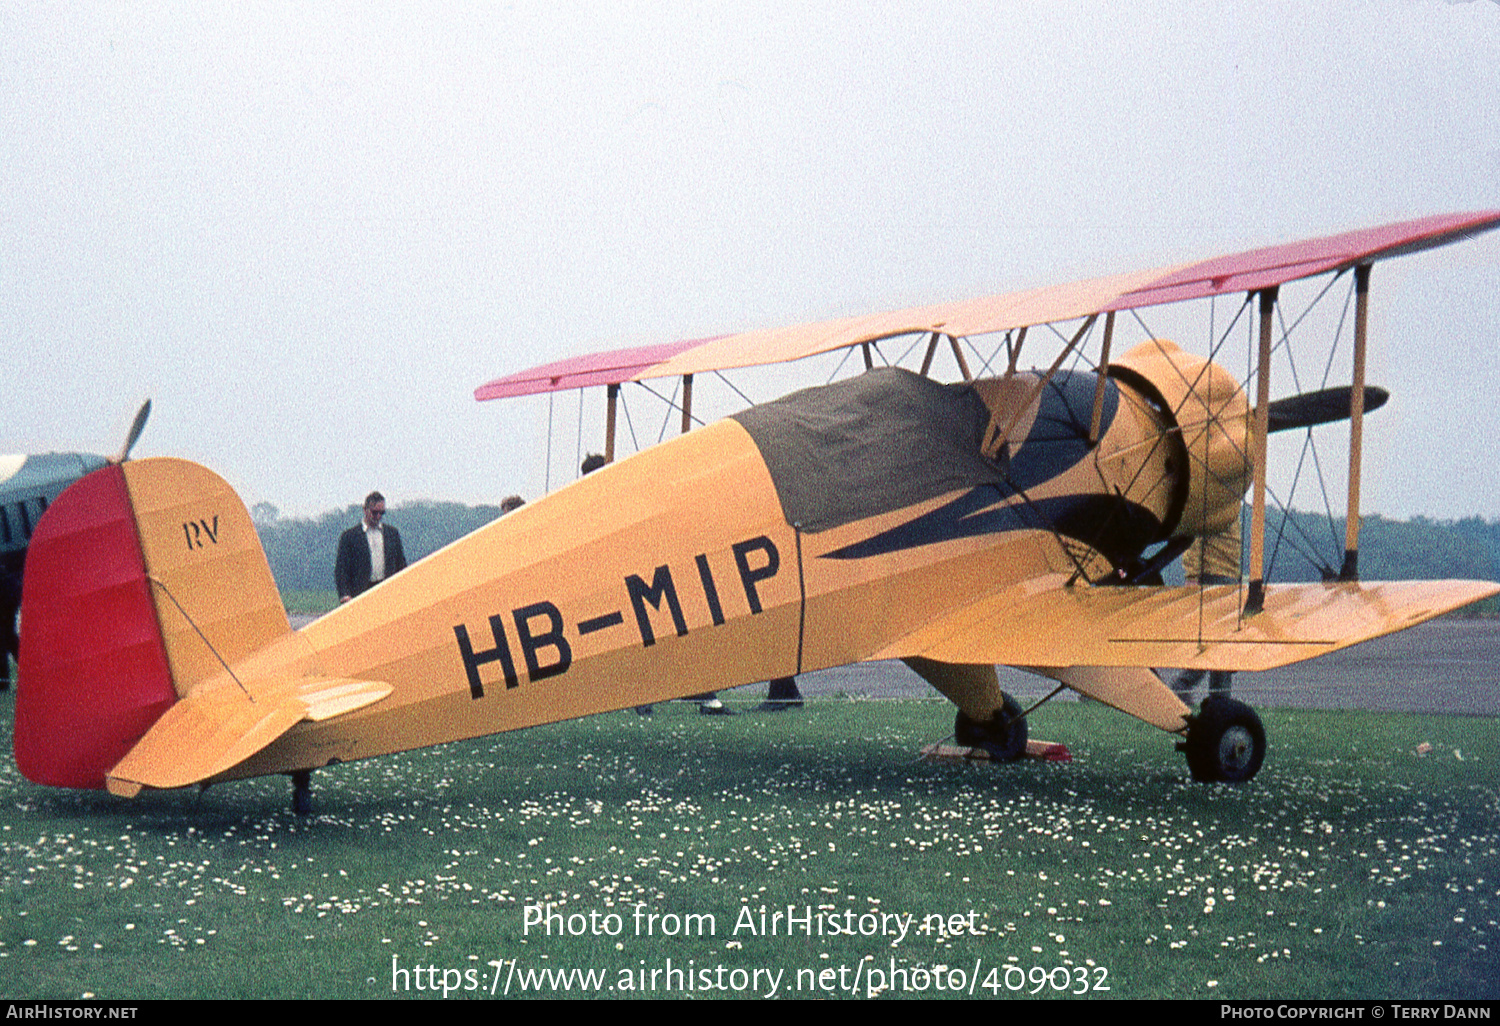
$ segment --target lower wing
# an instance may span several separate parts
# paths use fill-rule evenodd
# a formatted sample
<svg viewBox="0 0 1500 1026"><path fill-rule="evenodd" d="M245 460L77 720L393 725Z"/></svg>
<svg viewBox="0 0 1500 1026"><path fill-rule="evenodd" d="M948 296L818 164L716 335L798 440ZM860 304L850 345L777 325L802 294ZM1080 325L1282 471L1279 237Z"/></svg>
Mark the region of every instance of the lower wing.
<svg viewBox="0 0 1500 1026"><path fill-rule="evenodd" d="M1339 582L1267 586L1263 610L1246 616L1243 590L1237 586L1117 587L1068 586L1064 575L1050 575L993 593L892 643L873 658L921 657L944 662L1001 664L1028 667L1175 667L1210 670L1263 671L1312 658L1413 626L1500 592L1500 583L1477 581Z"/></svg>

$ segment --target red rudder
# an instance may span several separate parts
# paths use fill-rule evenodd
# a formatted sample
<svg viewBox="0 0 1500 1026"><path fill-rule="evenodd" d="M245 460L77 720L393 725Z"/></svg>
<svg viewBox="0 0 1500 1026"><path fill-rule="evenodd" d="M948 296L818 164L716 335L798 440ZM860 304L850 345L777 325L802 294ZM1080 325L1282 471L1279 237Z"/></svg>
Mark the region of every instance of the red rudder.
<svg viewBox="0 0 1500 1026"><path fill-rule="evenodd" d="M82 478L50 505L31 538L24 574L21 641L15 715L14 749L20 771L34 783L75 788L104 788L106 775L177 699L148 581L140 541L122 468L112 465Z"/></svg>

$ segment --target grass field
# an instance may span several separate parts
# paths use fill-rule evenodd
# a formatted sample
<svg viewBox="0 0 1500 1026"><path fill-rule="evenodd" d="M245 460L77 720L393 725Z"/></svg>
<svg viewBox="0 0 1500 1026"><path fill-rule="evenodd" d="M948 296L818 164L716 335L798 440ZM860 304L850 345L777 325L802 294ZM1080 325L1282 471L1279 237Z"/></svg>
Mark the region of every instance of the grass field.
<svg viewBox="0 0 1500 1026"><path fill-rule="evenodd" d="M952 726L945 702L825 701L797 713L707 719L687 705L661 706L649 721L624 713L320 771L315 777L316 816L291 816L285 779L122 799L33 787L5 759L0 786L0 994L6 997L386 997L463 997L643 990L648 994L823 996L1009 996L1084 992L1095 997L1500 997L1500 727L1495 720L1320 712L1266 712L1272 750L1261 776L1242 788L1192 784L1168 737L1098 706L1073 703L1041 709L1032 734L1071 745L1074 763L995 766L919 763L915 752ZM527 926L527 906L551 904L558 917L546 923ZM771 918L792 907L794 932Z"/></svg>

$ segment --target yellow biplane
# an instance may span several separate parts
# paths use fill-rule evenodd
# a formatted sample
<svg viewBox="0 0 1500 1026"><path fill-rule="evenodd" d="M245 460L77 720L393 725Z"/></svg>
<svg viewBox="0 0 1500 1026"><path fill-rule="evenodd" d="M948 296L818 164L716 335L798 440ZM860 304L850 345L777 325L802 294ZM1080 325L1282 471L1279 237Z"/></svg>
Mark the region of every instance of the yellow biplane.
<svg viewBox="0 0 1500 1026"><path fill-rule="evenodd" d="M1500 225L1500 211L1429 218L1162 269L962 302L576 358L497 380L477 390L478 399L605 385L611 455L620 385L656 377L681 377L684 434L579 479L437 552L301 630L291 630L246 508L212 471L173 458L121 462L87 476L53 503L33 535L26 579L14 749L23 774L40 784L107 789L119 795L273 773L292 773L305 804L307 771L330 764L599 713L860 661L900 658L956 703L958 740L1010 759L1025 750L1026 716L997 683L996 663L1027 668L1180 737L1194 777L1238 782L1254 776L1264 756L1265 732L1250 707L1214 694L1194 713L1151 669L1269 670L1399 630L1500 591L1491 581L1361 582L1357 571L1362 416L1379 394L1364 383L1367 295L1373 262L1451 242ZM1266 440L1273 431L1349 419L1349 512L1342 568L1321 584L1265 582ZM1271 401L1270 369L1280 286L1315 275L1348 276L1355 304L1350 385ZM1254 399L1219 365L1157 337L1114 353L1116 314L1214 296L1235 296L1255 338ZM864 353L867 373L749 409L689 433L692 375L844 349ZM1164 586L1158 571L1194 542L1236 524L1249 490L1248 579L1242 584ZM961 339L1004 332L1005 370L972 380ZM926 344L920 371L872 367L875 345L903 336ZM1026 333L1049 325L1063 348L1045 371L1016 369ZM928 376L936 355L949 350L964 380L945 385ZM1096 342L1098 359L1064 367Z"/></svg>

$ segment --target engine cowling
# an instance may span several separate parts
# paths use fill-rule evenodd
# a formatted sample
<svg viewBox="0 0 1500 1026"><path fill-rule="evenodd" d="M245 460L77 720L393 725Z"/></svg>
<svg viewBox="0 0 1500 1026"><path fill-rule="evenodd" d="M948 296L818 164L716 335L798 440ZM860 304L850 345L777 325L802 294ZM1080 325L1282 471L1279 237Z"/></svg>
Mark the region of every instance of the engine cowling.
<svg viewBox="0 0 1500 1026"><path fill-rule="evenodd" d="M1189 353L1166 339L1155 339L1134 347L1109 366L1110 375L1134 388L1158 406L1170 425L1168 429L1181 458L1174 463L1187 469L1177 484L1176 503L1181 509L1174 535L1212 535L1226 530L1239 517L1242 500L1251 480L1252 425L1248 397L1231 374L1208 359Z"/></svg>

